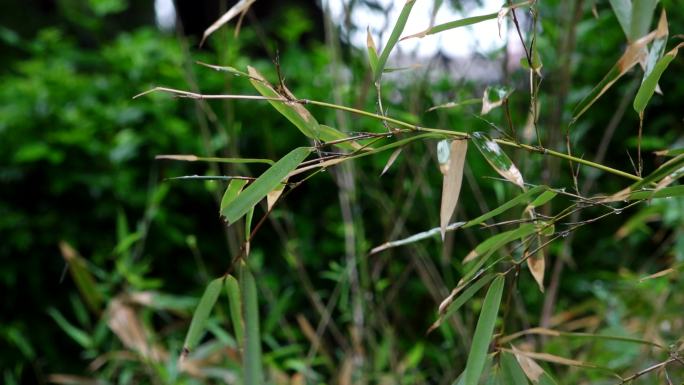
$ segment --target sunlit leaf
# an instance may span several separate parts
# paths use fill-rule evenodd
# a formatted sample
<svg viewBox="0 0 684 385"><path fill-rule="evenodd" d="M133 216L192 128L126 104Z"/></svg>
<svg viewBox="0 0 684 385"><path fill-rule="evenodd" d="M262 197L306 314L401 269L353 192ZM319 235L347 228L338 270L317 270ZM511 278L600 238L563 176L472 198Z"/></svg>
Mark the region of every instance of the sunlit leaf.
<svg viewBox="0 0 684 385"><path fill-rule="evenodd" d="M185 339L183 350L182 358L186 356L191 351L196 347L206 328L206 324L210 314L220 294L223 278L217 278L210 282L207 286L193 315L191 323Z"/></svg>
<svg viewBox="0 0 684 385"><path fill-rule="evenodd" d="M656 89L659 79L672 61L678 55L678 49L684 45L684 43L680 43L680 44L663 56L655 65L651 73L643 81L638 91L634 100L633 107L637 113L642 114Z"/></svg>
<svg viewBox="0 0 684 385"><path fill-rule="evenodd" d="M225 280L225 286L229 301L229 307L231 320L233 327L234 335L239 347L243 349L244 321L242 310L242 302L239 283L232 275L228 275Z"/></svg>
<svg viewBox="0 0 684 385"><path fill-rule="evenodd" d="M375 82L379 81L381 77L389 55L398 41L400 36L404 29L411 11L415 4L415 0L406 0L399 16L394 26L389 38L378 59L378 63L373 76Z"/></svg>
<svg viewBox="0 0 684 385"><path fill-rule="evenodd" d="M204 31L203 36L200 42L200 46L202 46L204 42L209 36L223 25L228 22L236 16L243 14L247 12L249 8L256 0L240 0L234 5L224 14L215 22Z"/></svg>
<svg viewBox="0 0 684 385"><path fill-rule="evenodd" d="M481 311L473 337L473 341L468 356L464 373L465 385L477 385L483 370L488 350L493 333L498 313L505 281L505 277L500 274L492 283L483 302Z"/></svg>
<svg viewBox="0 0 684 385"><path fill-rule="evenodd" d="M444 175L443 180L440 214L440 226L442 239L444 239L446 229L457 205L461 187L467 149L467 140L452 140L449 145L449 156L445 162L440 161L440 166Z"/></svg>
<svg viewBox="0 0 684 385"><path fill-rule="evenodd" d="M243 363L244 385L263 385L263 381L261 345L261 337L259 329L259 315L256 283L251 272L246 264L243 261L240 266L239 284L242 296L242 300L244 323L244 352Z"/></svg>
<svg viewBox="0 0 684 385"><path fill-rule="evenodd" d="M475 294L483 287L489 283L495 276L491 274L489 275L485 275L474 282L461 293L466 284L461 284L452 290L449 296L440 303L438 312L439 314L438 319L432 324L428 330L428 334L440 326L446 319L452 315Z"/></svg>
<svg viewBox="0 0 684 385"><path fill-rule="evenodd" d="M508 98L514 90L510 87L498 86L495 87L491 86L486 88L483 94L482 101L482 105L481 114L484 115L488 113L492 110L502 105Z"/></svg>
<svg viewBox="0 0 684 385"><path fill-rule="evenodd" d="M270 192L274 190L288 175L292 171L310 154L312 148L304 147L300 147L293 150L274 164L238 195L239 196L224 208L222 214L231 225L243 216L254 206Z"/></svg>
<svg viewBox="0 0 684 385"><path fill-rule="evenodd" d="M299 103L293 100L284 101L272 100L268 100L271 105L291 122L306 136L313 139L319 139L320 133L319 124L310 112ZM248 66L248 72L251 77L250 81L260 94L266 97L272 98L295 99L289 90L283 89L278 92L273 87L255 68Z"/></svg>
<svg viewBox="0 0 684 385"><path fill-rule="evenodd" d="M244 186L249 182L243 179L231 179L222 197L220 208L220 212L223 213L227 206L234 201L234 200L242 190Z"/></svg>
<svg viewBox="0 0 684 385"><path fill-rule="evenodd" d="M524 189L524 182L521 173L497 143L491 139L485 134L481 132L476 132L471 135L473 143L483 155L485 159L502 177Z"/></svg>

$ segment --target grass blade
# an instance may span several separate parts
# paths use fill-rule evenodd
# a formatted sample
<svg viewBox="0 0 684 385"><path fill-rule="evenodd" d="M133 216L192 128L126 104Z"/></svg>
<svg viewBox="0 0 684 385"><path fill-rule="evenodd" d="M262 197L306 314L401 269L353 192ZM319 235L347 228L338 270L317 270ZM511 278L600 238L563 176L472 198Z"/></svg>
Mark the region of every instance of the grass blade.
<svg viewBox="0 0 684 385"><path fill-rule="evenodd" d="M187 356L191 350L195 348L204 332L208 318L216 302L221 290L223 278L217 278L210 282L207 286L193 315L189 329L186 335L181 359Z"/></svg>
<svg viewBox="0 0 684 385"><path fill-rule="evenodd" d="M280 101L274 100L269 100L269 103L292 123L306 136L313 139L319 139L320 132L319 128L319 124L310 112L299 103L295 102ZM270 83L254 68L249 65L248 70L250 77L250 81L255 88L262 96L272 98L281 98L285 99L290 98L295 99L293 95L285 89L280 92L276 91ZM285 97L281 92L287 94Z"/></svg>
<svg viewBox="0 0 684 385"><path fill-rule="evenodd" d="M243 364L244 382L245 385L263 385L262 361L261 346L259 327L259 318L257 292L256 284L253 275L246 264L243 261L240 267L240 288L242 296L242 307L244 319L244 340L243 344L244 348Z"/></svg>
<svg viewBox="0 0 684 385"><path fill-rule="evenodd" d="M401 34L405 26L411 11L415 3L415 0L406 0L401 12L396 22L389 38L378 59L378 62L373 77L375 82L378 82L382 76L382 74L390 53L398 41Z"/></svg>
<svg viewBox="0 0 684 385"><path fill-rule="evenodd" d="M97 314L101 311L103 300L101 293L96 284L95 279L88 269L85 261L74 248L62 240L59 245L62 256L68 265L69 271L82 297L91 311Z"/></svg>
<svg viewBox="0 0 684 385"><path fill-rule="evenodd" d="M467 359L464 376L465 380L464 385L477 385L483 370L490 342L493 334L494 328L498 313L505 281L505 277L500 275L492 283L485 297L473 338L473 342Z"/></svg>
<svg viewBox="0 0 684 385"><path fill-rule="evenodd" d="M444 321L446 319L452 315L471 298L483 287L491 281L494 277L494 275L487 275L480 278L467 288L462 294L458 295L463 287L463 284L456 287L446 299L442 301L439 307L439 317L430 327L427 332L428 334L440 326Z"/></svg>
<svg viewBox="0 0 684 385"><path fill-rule="evenodd" d="M414 38L422 38L426 36L438 33L457 28L475 24L485 21L495 19L498 17L498 12L489 14L465 18L441 24L431 27L421 32L409 35L401 38L403 40Z"/></svg>
<svg viewBox="0 0 684 385"><path fill-rule="evenodd" d="M482 154L487 161L502 177L524 189L524 182L521 173L495 141L491 140L485 133L480 132L476 132L471 135L472 142Z"/></svg>
<svg viewBox="0 0 684 385"><path fill-rule="evenodd" d="M242 311L242 303L239 283L232 275L228 275L225 280L225 287L229 300L229 305L231 321L233 325L234 335L240 349L244 348L243 344L244 322Z"/></svg>
<svg viewBox="0 0 684 385"><path fill-rule="evenodd" d="M659 60L658 60L650 74L645 77L634 99L633 107L637 113L641 116L656 89L659 79L670 64L678 54L678 49L684 45L684 43L681 43L666 54Z"/></svg>
<svg viewBox="0 0 684 385"><path fill-rule="evenodd" d="M447 227L457 205L461 187L467 149L467 140L454 140L448 145L449 149L447 160L444 162L440 162L440 167L444 175L443 182L440 213L440 226L442 239L444 239Z"/></svg>
<svg viewBox="0 0 684 385"><path fill-rule="evenodd" d="M220 211L222 214L228 205L236 198L248 181L243 179L231 179L223 195L220 206Z"/></svg>
<svg viewBox="0 0 684 385"><path fill-rule="evenodd" d="M309 154L312 150L307 147L300 147L293 150L278 161L261 175L234 200L228 204L222 212L222 214L230 224L234 223L244 215L271 191L278 187L281 181L303 161Z"/></svg>

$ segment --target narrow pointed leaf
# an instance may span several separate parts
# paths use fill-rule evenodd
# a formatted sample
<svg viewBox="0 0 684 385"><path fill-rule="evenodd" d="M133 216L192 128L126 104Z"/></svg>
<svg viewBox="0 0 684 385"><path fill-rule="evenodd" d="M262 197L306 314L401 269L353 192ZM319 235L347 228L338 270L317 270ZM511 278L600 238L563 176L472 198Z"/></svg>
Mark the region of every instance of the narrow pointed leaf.
<svg viewBox="0 0 684 385"><path fill-rule="evenodd" d="M242 303L240 289L238 281L231 275L228 275L225 280L225 286L229 301L229 307L231 320L233 327L234 335L240 349L244 348L243 344L244 322L242 311Z"/></svg>
<svg viewBox="0 0 684 385"><path fill-rule="evenodd" d="M103 300L100 290L97 286L95 279L87 267L86 261L81 257L77 251L66 242L60 240L59 247L62 255L68 266L70 274L79 292L90 310L96 314L101 311Z"/></svg>
<svg viewBox="0 0 684 385"><path fill-rule="evenodd" d="M526 377L535 384L540 382L540 379L544 373L543 369L531 358L528 357L521 354L516 353L520 351L516 347L512 345L511 348L516 361ZM510 355L510 353L506 352L502 352L502 354Z"/></svg>
<svg viewBox="0 0 684 385"><path fill-rule="evenodd" d="M621 27L627 38L629 38L631 31L632 5L631 0L609 0L611 6Z"/></svg>
<svg viewBox="0 0 684 385"><path fill-rule="evenodd" d="M501 352L501 357L500 359L504 381L506 384L515 385L528 385L527 377L525 373L514 356L507 352ZM536 383L538 381L538 377L537 379L532 381Z"/></svg>
<svg viewBox="0 0 684 385"><path fill-rule="evenodd" d="M250 158L233 158L211 157L199 157L195 155L182 155L170 154L168 155L159 155L155 156L155 159L160 160L172 160L194 162L200 161L201 162L229 163L237 164L258 163L270 164L271 166L274 162L270 159Z"/></svg>
<svg viewBox="0 0 684 385"><path fill-rule="evenodd" d="M243 188L247 183L249 181L242 179L231 179L223 195L221 202L220 208L220 212L223 213L226 208L229 204L233 202Z"/></svg>
<svg viewBox="0 0 684 385"><path fill-rule="evenodd" d="M202 46L205 40L215 31L235 17L246 12L249 8L256 0L240 0L234 5L214 23L204 31L200 46Z"/></svg>
<svg viewBox="0 0 684 385"><path fill-rule="evenodd" d="M477 273L486 262L488 262L492 255L507 244L518 239L523 239L536 232L537 230L536 226L532 224L521 224L518 229L512 230L505 232L505 236L499 236L502 234L498 234L493 237L496 241L490 243L486 241L483 243L487 243L486 248L487 251L480 254L475 250L464 259L464 264L466 260L471 261L477 261L468 266L463 278L465 280L469 279Z"/></svg>
<svg viewBox="0 0 684 385"><path fill-rule="evenodd" d="M530 189L490 211L478 217L467 222L463 227L466 228L480 224L518 205L527 204L532 197L545 190L548 187L542 186L537 186L531 189Z"/></svg>
<svg viewBox="0 0 684 385"><path fill-rule="evenodd" d="M477 385L483 370L486 358L497 317L503 291L505 280L504 276L498 276L492 283L484 300L473 338L473 340L466 364L464 376L465 380L464 385Z"/></svg>
<svg viewBox="0 0 684 385"><path fill-rule="evenodd" d="M320 124L318 127L319 131L319 139L324 142L338 141L340 140L347 139L348 135L332 127L325 125ZM347 150L359 150L363 148L360 144L355 141L346 141L344 142L334 143L334 146Z"/></svg>
<svg viewBox="0 0 684 385"><path fill-rule="evenodd" d="M644 70L644 75L641 83L650 75L659 59L664 55L669 33L669 28L665 9L663 9L660 17L656 31L656 35L649 51Z"/></svg>
<svg viewBox="0 0 684 385"><path fill-rule="evenodd" d="M313 139L318 139L320 134L319 129L319 124L310 112L303 107L302 104L294 100L294 96L287 90L281 90L281 93L275 90L271 84L254 68L249 65L248 72L251 77L250 81L255 88L261 95L271 98L280 98L287 99L286 96L293 100L282 101L274 100L269 100L269 103L292 123L306 136ZM287 95L281 95L282 92Z"/></svg>
<svg viewBox="0 0 684 385"><path fill-rule="evenodd" d="M444 239L446 229L457 205L461 187L467 149L467 140L455 140L450 143L450 152L448 160L445 164L446 168L444 175L441 201L440 218L441 238Z"/></svg>
<svg viewBox="0 0 684 385"><path fill-rule="evenodd" d="M237 198L227 205L222 213L230 225L234 223L244 215L271 191L278 187L282 180L302 162L311 152L311 148L305 147L300 147L293 150L278 161L261 175L251 184L239 194Z"/></svg>
<svg viewBox="0 0 684 385"><path fill-rule="evenodd" d="M244 323L244 352L243 363L244 385L263 385L263 372L260 334L258 304L256 283L252 274L247 265L243 262L240 267L240 288L242 296L242 300Z"/></svg>
<svg viewBox="0 0 684 385"><path fill-rule="evenodd" d="M678 54L678 49L684 45L684 43L681 43L666 54L659 60L658 60L650 74L646 77L644 79L638 91L634 100L633 106L636 112L642 114L656 89L659 79L670 64Z"/></svg>
<svg viewBox="0 0 684 385"><path fill-rule="evenodd" d="M182 358L186 356L191 351L196 347L205 330L207 321L220 293L222 284L223 278L217 278L209 283L204 292L197 307L194 312L190 326L185 339L183 350Z"/></svg>
<svg viewBox="0 0 684 385"><path fill-rule="evenodd" d="M398 41L400 36L402 33L406 24L411 11L415 3L415 0L406 0L401 12L396 22L389 38L378 59L378 63L374 72L374 81L378 82L382 76L383 71L388 59L389 55Z"/></svg>
<svg viewBox="0 0 684 385"><path fill-rule="evenodd" d="M465 18L437 25L429 28L421 32L416 33L400 38L403 40L414 38L422 38L429 35L435 34L449 30L470 25L476 24L484 21L496 19L498 16L498 12L489 14Z"/></svg>
<svg viewBox="0 0 684 385"><path fill-rule="evenodd" d="M375 74L378 66L378 62L379 58L378 59L377 49L370 31L369 26L367 29L367 48L369 59L369 63L372 73Z"/></svg>
<svg viewBox="0 0 684 385"><path fill-rule="evenodd" d="M487 135L481 132L476 132L471 135L472 142L482 154L487 161L502 177L524 189L524 182L520 172L510 159L495 141L491 140Z"/></svg>
<svg viewBox="0 0 684 385"><path fill-rule="evenodd" d="M394 151L393 152L388 159L388 160L380 175L381 176L382 176L386 173L396 160L399 156L402 150L401 146L400 148L398 148Z"/></svg>
<svg viewBox="0 0 684 385"><path fill-rule="evenodd" d="M484 115L488 113L492 110L502 105L508 98L513 91L513 89L508 87L500 86L495 87L487 87L483 93L481 115Z"/></svg>
<svg viewBox="0 0 684 385"><path fill-rule="evenodd" d="M557 194L556 192L551 190L546 190L548 191L545 191L541 194L533 201L530 204L531 207L536 208L543 205L554 198Z"/></svg>
<svg viewBox="0 0 684 385"><path fill-rule="evenodd" d="M483 287L489 283L495 276L490 274L480 278L469 286L460 294L462 287L455 288L449 296L444 300L442 302L439 307L439 318L432 324L428 330L428 334L440 326L447 319L452 315L478 292Z"/></svg>
<svg viewBox="0 0 684 385"><path fill-rule="evenodd" d="M684 165L684 154L682 154L670 159L640 181L637 182L630 186L630 190L634 191L646 186L650 185L652 183L656 183L676 172L680 170Z"/></svg>
<svg viewBox="0 0 684 385"><path fill-rule="evenodd" d="M405 238L398 240L387 242L381 245L374 247L370 252L370 254L374 254L388 249L405 245L413 243L436 236L436 235L441 234L441 227L436 227L429 230L415 234ZM455 222L447 225L446 231L450 231L455 230L463 226L465 222Z"/></svg>
<svg viewBox="0 0 684 385"><path fill-rule="evenodd" d="M655 31L628 45L623 55L598 84L591 91L591 92L580 101L573 111L573 116L572 121L574 122L590 108L596 100L606 92L615 82L632 68L636 64L644 60L647 53L646 48L647 44L651 42L656 35Z"/></svg>

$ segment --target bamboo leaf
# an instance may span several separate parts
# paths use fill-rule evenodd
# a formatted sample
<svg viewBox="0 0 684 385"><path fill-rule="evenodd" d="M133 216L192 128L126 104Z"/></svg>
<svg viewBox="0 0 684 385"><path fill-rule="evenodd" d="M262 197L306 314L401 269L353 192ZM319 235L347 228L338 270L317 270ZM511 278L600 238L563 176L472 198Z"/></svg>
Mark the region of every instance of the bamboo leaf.
<svg viewBox="0 0 684 385"><path fill-rule="evenodd" d="M275 162L269 159L251 158L233 158L211 157L199 157L195 155L181 155L170 154L166 155L159 155L155 156L155 159L160 160L172 160L194 162L199 161L204 162L227 163L239 164L256 163L262 163L271 165Z"/></svg>
<svg viewBox="0 0 684 385"><path fill-rule="evenodd" d="M390 53L398 41L401 34L405 26L411 11L415 3L415 0L406 0L401 12L394 26L390 36L378 59L377 67L374 72L374 81L378 82L382 76L383 71Z"/></svg>
<svg viewBox="0 0 684 385"><path fill-rule="evenodd" d="M93 345L93 341L91 336L87 333L81 329L76 327L69 322L57 309L53 308L48 308L47 313L70 338L71 338L85 349L90 349Z"/></svg>
<svg viewBox="0 0 684 385"><path fill-rule="evenodd" d="M656 5L659 0L632 0L632 7L629 40L631 41L635 41L648 33L653 17Z"/></svg>
<svg viewBox="0 0 684 385"><path fill-rule="evenodd" d="M375 74L378 66L378 58L377 49L370 31L369 26L367 29L367 48L370 68L372 73Z"/></svg>
<svg viewBox="0 0 684 385"><path fill-rule="evenodd" d="M529 270L538 285L539 289L543 294L544 288L543 282L545 273L545 257L541 246L543 243L541 234L546 226L545 224L537 224L538 229L537 233L533 236L532 240L525 250L523 257L526 261ZM528 206L523 213L523 218L527 218L533 220L537 219L533 208Z"/></svg>
<svg viewBox="0 0 684 385"><path fill-rule="evenodd" d="M482 104L481 115L485 115L494 109L502 105L506 101L513 91L511 87L499 86L493 87L491 86L486 88L483 94L482 100Z"/></svg>
<svg viewBox="0 0 684 385"><path fill-rule="evenodd" d="M491 140L485 133L480 132L476 132L471 135L472 142L482 154L487 161L502 177L524 189L524 182L520 172L510 159L495 141Z"/></svg>
<svg viewBox="0 0 684 385"><path fill-rule="evenodd" d="M240 0L234 5L214 23L204 31L203 36L200 42L201 47L205 41L209 36L223 25L228 22L236 16L243 14L247 12L249 8L256 0Z"/></svg>
<svg viewBox="0 0 684 385"><path fill-rule="evenodd" d="M319 129L319 139L325 142L337 141L341 140L348 139L348 136L344 133L332 127L325 125L320 124L318 127ZM334 143L333 145L342 149L353 151L354 150L359 150L365 148L355 141L346 141L344 142Z"/></svg>
<svg viewBox="0 0 684 385"><path fill-rule="evenodd" d="M517 356L522 356L538 360L545 361L567 366L583 367L592 368L598 368L597 366L589 363L577 360L567 358L547 353L530 352L526 351L519 350L511 351ZM504 350L508 351L507 349Z"/></svg>
<svg viewBox="0 0 684 385"><path fill-rule="evenodd" d="M259 318L257 292L256 284L253 275L246 264L243 261L240 267L240 289L242 296L242 312L244 319L244 352L243 363L244 385L263 385L262 360L261 345L259 327Z"/></svg>
<svg viewBox="0 0 684 385"><path fill-rule="evenodd" d="M531 207L536 208L543 205L553 199L558 194L554 191L552 190L548 190L546 191L545 191L536 198L530 204Z"/></svg>
<svg viewBox="0 0 684 385"><path fill-rule="evenodd" d="M401 146L394 151L393 152L388 159L388 160L380 175L381 176L382 176L386 173L396 160L400 154L402 150Z"/></svg>
<svg viewBox="0 0 684 385"><path fill-rule="evenodd" d="M632 5L631 0L609 0L611 6L621 27L627 38L629 38L631 31Z"/></svg>
<svg viewBox="0 0 684 385"><path fill-rule="evenodd" d="M598 84L593 88L591 92L580 101L573 111L573 116L572 121L575 121L601 96L621 77L631 69L636 64L644 60L647 53L646 48L647 44L651 42L656 35L655 30L649 34L639 39L628 45L623 55Z"/></svg>
<svg viewBox="0 0 684 385"><path fill-rule="evenodd" d="M483 223L488 220L518 205L527 204L530 198L548 188L544 186L537 186L531 189L530 189L490 211L474 219L467 222L463 227L466 228L474 226Z"/></svg>
<svg viewBox="0 0 684 385"><path fill-rule="evenodd" d="M644 79L638 91L634 100L633 106L636 112L642 115L647 105L656 89L659 79L672 61L678 55L678 49L684 45L684 43L681 43L666 54L659 60L658 60L650 74L646 77Z"/></svg>
<svg viewBox="0 0 684 385"><path fill-rule="evenodd" d="M243 179L231 179L223 195L221 202L220 208L220 212L223 213L227 206L234 201L235 197L236 198L248 181Z"/></svg>
<svg viewBox="0 0 684 385"><path fill-rule="evenodd" d="M414 38L422 38L426 36L442 32L449 30L474 24L489 20L496 19L498 16L498 12L489 14L465 18L441 24L431 27L421 32L416 33L400 38L403 40Z"/></svg>
<svg viewBox="0 0 684 385"><path fill-rule="evenodd" d="M254 206L270 192L278 187L282 180L302 162L309 154L312 150L307 147L300 147L293 150L278 161L266 171L244 190L239 194L237 198L228 204L222 212L222 214L231 225L243 216Z"/></svg>
<svg viewBox="0 0 684 385"><path fill-rule="evenodd" d="M284 89L278 92L273 87L255 68L248 66L248 72L250 76L250 81L257 91L265 97L273 98L292 99L288 101L269 100L269 103L292 123L306 136L313 139L319 139L320 132L319 128L319 124L310 112L304 108L288 90ZM282 92L287 95L281 95Z"/></svg>
<svg viewBox="0 0 684 385"><path fill-rule="evenodd" d="M66 242L60 240L59 247L62 255L68 266L70 274L76 285L82 297L91 311L97 314L101 311L103 300L100 290L96 285L95 279L88 269L85 260L79 255L77 251Z"/></svg>
<svg viewBox="0 0 684 385"><path fill-rule="evenodd" d="M461 187L467 149L467 140L453 140L449 145L449 155L445 163L440 161L440 166L444 175L443 182L440 213L440 226L442 239L444 239L446 229L457 205Z"/></svg>
<svg viewBox="0 0 684 385"><path fill-rule="evenodd" d="M630 186L631 191L635 191L645 186L655 183L659 182L665 178L678 171L684 166L684 154L675 157L669 160L663 164L646 177Z"/></svg>
<svg viewBox="0 0 684 385"><path fill-rule="evenodd" d="M438 105L431 107L426 111L429 112L439 109L450 108L454 108L467 105L478 104L482 103L482 99L480 98L471 98L473 99L468 99L458 102L449 102L444 104Z"/></svg>
<svg viewBox="0 0 684 385"><path fill-rule="evenodd" d="M231 321L233 325L234 335L240 349L244 348L243 344L244 320L242 312L242 302L239 283L232 275L228 275L225 280L225 286L229 301L229 305Z"/></svg>
<svg viewBox="0 0 684 385"><path fill-rule="evenodd" d="M668 22L665 10L663 8L656 31L656 35L649 51L644 70L644 75L642 80L642 84L653 70L658 60L664 55L669 32Z"/></svg>
<svg viewBox="0 0 684 385"><path fill-rule="evenodd" d="M526 377L535 384L540 382L541 377L544 373L543 369L531 358L528 357L521 354L516 354L521 351L512 344L511 348L516 361ZM510 355L510 353L506 352L502 352L502 354Z"/></svg>
<svg viewBox="0 0 684 385"><path fill-rule="evenodd" d="M527 377L525 373L519 364L514 355L507 352L501 352L501 355L500 359L503 377L506 384L513 385L528 385ZM535 379L530 378L534 383L538 382L538 377Z"/></svg>
<svg viewBox="0 0 684 385"><path fill-rule="evenodd" d="M483 370L489 346L493 333L501 300L505 279L506 277L499 275L492 283L487 293L482 306L482 310L480 314L473 338L473 342L467 359L464 376L465 380L465 385L477 385Z"/></svg>
<svg viewBox="0 0 684 385"><path fill-rule="evenodd" d="M220 293L222 284L223 278L217 278L210 282L207 286L193 315L189 329L186 335L181 359L187 356L190 351L196 347L205 330L207 321Z"/></svg>
<svg viewBox="0 0 684 385"><path fill-rule="evenodd" d="M446 319L452 315L478 292L483 287L491 281L495 276L490 274L491 275L486 275L480 278L469 286L459 295L465 284L461 284L452 290L449 296L440 303L438 312L439 314L438 318L430 327L427 332L428 334L440 326Z"/></svg>

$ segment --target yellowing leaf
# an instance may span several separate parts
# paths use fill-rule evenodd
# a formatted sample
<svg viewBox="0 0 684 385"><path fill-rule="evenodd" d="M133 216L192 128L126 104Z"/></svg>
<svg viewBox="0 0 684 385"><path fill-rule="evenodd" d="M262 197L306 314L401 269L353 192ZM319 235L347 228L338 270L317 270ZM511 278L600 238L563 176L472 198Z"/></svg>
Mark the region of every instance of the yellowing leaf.
<svg viewBox="0 0 684 385"><path fill-rule="evenodd" d="M521 351L512 345L512 351L521 368L529 380L530 379L533 383L538 383L541 376L544 372L542 368L531 358L519 353Z"/></svg>
<svg viewBox="0 0 684 385"><path fill-rule="evenodd" d="M467 149L467 140L455 140L450 143L450 150L448 162L446 164L443 182L440 215L440 226L442 239L444 239L446 229L457 205L461 187Z"/></svg>

